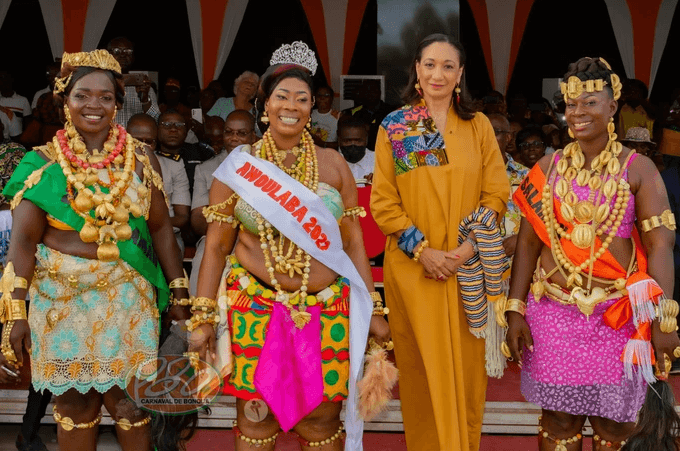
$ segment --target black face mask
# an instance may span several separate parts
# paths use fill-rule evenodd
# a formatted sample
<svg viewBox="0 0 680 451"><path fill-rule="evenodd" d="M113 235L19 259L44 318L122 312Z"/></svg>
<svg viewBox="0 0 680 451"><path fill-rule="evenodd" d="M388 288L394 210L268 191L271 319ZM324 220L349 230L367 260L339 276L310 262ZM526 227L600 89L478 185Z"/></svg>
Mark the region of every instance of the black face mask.
<svg viewBox="0 0 680 451"><path fill-rule="evenodd" d="M350 146L341 146L340 149L341 153L348 163L352 163L353 164L358 162L365 156L366 150L365 146L352 145Z"/></svg>

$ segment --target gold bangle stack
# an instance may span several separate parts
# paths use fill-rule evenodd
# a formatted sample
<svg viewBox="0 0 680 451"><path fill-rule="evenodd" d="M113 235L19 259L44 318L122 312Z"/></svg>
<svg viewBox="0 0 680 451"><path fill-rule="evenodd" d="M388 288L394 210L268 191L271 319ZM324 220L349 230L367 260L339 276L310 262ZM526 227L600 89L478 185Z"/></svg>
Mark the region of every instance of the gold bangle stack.
<svg viewBox="0 0 680 451"><path fill-rule="evenodd" d="M422 241L422 243L419 248L414 254L413 260L414 262L418 262L425 248L429 247L429 241L426 239Z"/></svg>
<svg viewBox="0 0 680 451"><path fill-rule="evenodd" d="M26 301L19 299L12 299L3 296L3 298L0 302L0 322L4 323L8 321L25 320L27 319Z"/></svg>
<svg viewBox="0 0 680 451"><path fill-rule="evenodd" d="M676 301L671 299L661 299L657 308L657 315L659 322L661 332L666 333L671 333L677 331L677 316L680 311L680 307Z"/></svg>
<svg viewBox="0 0 680 451"><path fill-rule="evenodd" d="M671 211L672 210L667 209L658 216L653 216L649 218L642 221L642 226L643 232L648 232L663 225L665 227L672 231L676 230L676 224L675 217Z"/></svg>
<svg viewBox="0 0 680 451"><path fill-rule="evenodd" d="M0 293L2 293L0 300L0 323L4 323L8 321L27 319L25 303L23 300L12 299L15 288L27 289L27 279L15 275L13 262L8 262L0 279Z"/></svg>
<svg viewBox="0 0 680 451"><path fill-rule="evenodd" d="M384 316L389 314L389 308L385 307L384 306L382 298L379 292L370 292L370 296L373 301L373 309L372 316Z"/></svg>
<svg viewBox="0 0 680 451"><path fill-rule="evenodd" d="M183 288L189 289L189 280L185 271L185 276L183 277L173 279L170 283L169 286L170 289Z"/></svg>
<svg viewBox="0 0 680 451"><path fill-rule="evenodd" d="M507 300L505 308L505 313L510 311L518 313L525 317L526 307L526 302L519 299L512 298Z"/></svg>
<svg viewBox="0 0 680 451"><path fill-rule="evenodd" d="M343 217L350 217L354 219L358 216L359 217L365 217L367 214L364 207L358 206L356 207L349 208L343 211Z"/></svg>
<svg viewBox="0 0 680 451"><path fill-rule="evenodd" d="M214 328L220 321L220 316L216 313L217 303L215 300L205 297L197 297L191 299L191 304L192 306L191 311L193 315L190 319L186 320L186 324L189 331L192 331L202 324L211 324Z"/></svg>
<svg viewBox="0 0 680 451"><path fill-rule="evenodd" d="M177 305L183 306L192 305L192 300L187 298L183 298L179 299L175 298L171 298L170 303L170 304L174 306Z"/></svg>
<svg viewBox="0 0 680 451"><path fill-rule="evenodd" d="M74 429L87 429L92 428L101 422L102 416L101 412L99 412L98 416L93 420L87 423L76 423L69 417L62 417L57 411L56 404L53 408L53 417L56 423L60 424L63 429L68 432Z"/></svg>

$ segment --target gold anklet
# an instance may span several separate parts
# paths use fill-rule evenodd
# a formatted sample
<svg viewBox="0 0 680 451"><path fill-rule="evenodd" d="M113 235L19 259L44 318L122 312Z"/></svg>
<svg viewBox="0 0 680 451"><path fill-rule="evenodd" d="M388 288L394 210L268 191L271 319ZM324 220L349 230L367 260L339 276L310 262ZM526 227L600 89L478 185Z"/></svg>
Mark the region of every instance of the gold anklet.
<svg viewBox="0 0 680 451"><path fill-rule="evenodd" d="M62 417L57 411L56 404L53 408L53 417L56 423L60 424L62 428L66 431L70 431L74 429L87 429L92 428L101 422L102 417L102 413L100 411L97 417L93 420L87 423L80 423L76 424L70 417Z"/></svg>
<svg viewBox="0 0 680 451"><path fill-rule="evenodd" d="M149 415L143 419L132 424L127 418L122 418L116 422L114 419L114 424L117 424L121 429L125 431L129 431L133 427L139 427L143 426L147 424L151 421L151 417Z"/></svg>
<svg viewBox="0 0 680 451"><path fill-rule="evenodd" d="M602 439L599 435L595 434L593 436L593 441L594 443L599 442L601 446L605 446L605 447L614 449L615 450L620 450L626 443L625 439L619 442L613 442Z"/></svg>
<svg viewBox="0 0 680 451"><path fill-rule="evenodd" d="M302 446L315 447L319 447L324 445L329 444L335 441L341 437L344 428L345 427L341 424L337 432L333 436L321 441L317 441L313 442L308 441L299 436L299 441Z"/></svg>
<svg viewBox="0 0 680 451"><path fill-rule="evenodd" d="M237 421L234 419L232 429L237 437L249 444L258 447L260 447L272 442L275 442L280 432L275 433L273 436L263 439L257 439L248 437L243 434L237 425Z"/></svg>
<svg viewBox="0 0 680 451"><path fill-rule="evenodd" d="M583 439L582 433L578 433L572 437L565 439L560 439L552 436L545 430L542 427L541 420L542 422L542 416L539 416L538 421L539 421L538 432L544 438L556 444L555 451L567 451L567 445L575 443Z"/></svg>

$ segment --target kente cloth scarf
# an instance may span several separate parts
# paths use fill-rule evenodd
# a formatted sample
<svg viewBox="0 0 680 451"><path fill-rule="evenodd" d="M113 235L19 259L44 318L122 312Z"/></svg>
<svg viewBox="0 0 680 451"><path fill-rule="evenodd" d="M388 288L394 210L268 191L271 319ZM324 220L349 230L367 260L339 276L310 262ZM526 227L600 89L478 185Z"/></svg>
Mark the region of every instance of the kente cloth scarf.
<svg viewBox="0 0 680 451"><path fill-rule="evenodd" d="M6 196L11 198L24 187L25 181L29 181L28 188L22 196L50 215L68 225L76 231L80 231L86 221L72 209L67 196L67 182L60 166L55 162L45 162L36 151L27 152L2 193ZM158 310L163 313L169 302L170 291L154 250L150 233L144 217L135 218L130 215L129 224L132 229L132 239L123 241L117 241L117 245L120 251L120 258L128 263L148 281L156 287L158 296ZM108 188L102 188L103 192L108 193Z"/></svg>
<svg viewBox="0 0 680 451"><path fill-rule="evenodd" d="M656 318L655 306L664 293L656 282L647 273L647 260L638 230L634 228L632 236L635 245L638 270L628 277L627 272L618 262L608 249L593 265L593 276L611 280L627 277L626 288L628 294L622 297L605 311L603 319L608 326L617 330L630 321L634 322L636 330L624 348L621 358L626 376L632 380L635 375L652 384L655 380L653 366L655 358L651 342L651 323ZM542 208L542 193L546 178L539 166L535 165L513 195L513 199L532 226L536 234L547 247L551 248L550 238L543 219ZM566 254L575 265L579 265L590 257L590 249L579 249L569 240L561 237L560 242ZM557 221L571 232L574 226L561 216L559 199L553 198L554 210ZM601 240L596 237L595 249L601 248Z"/></svg>
<svg viewBox="0 0 680 451"><path fill-rule="evenodd" d="M494 211L486 207L481 206L464 219L459 226L458 242L459 246L465 241L471 232L475 233L478 252L458 269L457 276L461 292L461 297L470 331L474 336L485 339L486 369L488 376L501 378L506 364L505 360L500 351L501 344L505 337L504 329L496 323L494 308L490 308L489 302L496 302L503 294L502 287L502 279L509 270L508 260L503 249L503 242L497 222Z"/></svg>

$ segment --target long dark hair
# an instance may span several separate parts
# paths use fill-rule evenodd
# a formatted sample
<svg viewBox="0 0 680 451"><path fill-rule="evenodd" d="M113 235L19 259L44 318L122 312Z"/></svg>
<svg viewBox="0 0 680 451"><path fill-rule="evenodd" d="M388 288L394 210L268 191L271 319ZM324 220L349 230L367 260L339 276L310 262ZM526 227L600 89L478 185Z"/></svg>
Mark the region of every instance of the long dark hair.
<svg viewBox="0 0 680 451"><path fill-rule="evenodd" d="M664 381L659 380L648 387L645 401L639 413L639 418L636 426L631 436L620 451L678 451L678 437L680 433L680 418L675 410L675 400L671 386Z"/></svg>
<svg viewBox="0 0 680 451"><path fill-rule="evenodd" d="M451 44L456 50L459 57L459 62L461 67L465 66L466 56L465 51L461 43L453 37L443 34L432 34L423 39L417 47L413 62L410 68L408 83L402 93L401 98L407 104L414 104L419 102L423 98L414 87L418 81L418 76L416 70L416 64L421 61L424 49L434 43L441 42ZM474 118L476 110L472 105L466 89L465 74L463 73L460 83L460 102L454 92L452 96L452 105L455 112L464 120L469 120Z"/></svg>

